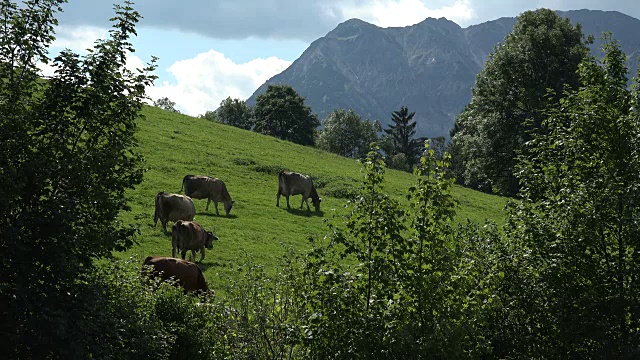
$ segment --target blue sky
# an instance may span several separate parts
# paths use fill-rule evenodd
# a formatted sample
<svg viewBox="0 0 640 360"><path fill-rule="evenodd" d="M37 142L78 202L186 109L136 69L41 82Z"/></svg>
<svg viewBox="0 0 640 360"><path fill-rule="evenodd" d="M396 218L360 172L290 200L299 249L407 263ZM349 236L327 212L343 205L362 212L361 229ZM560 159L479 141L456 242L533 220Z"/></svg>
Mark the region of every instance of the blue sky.
<svg viewBox="0 0 640 360"><path fill-rule="evenodd" d="M465 27L502 17L514 17L524 11L543 7L559 10L589 9L618 11L640 19L640 3L635 0L403 0L182 0L140 0L132 6L144 17L137 26L138 36L133 41L136 52L129 57L131 67L139 67L153 56L159 57L156 84L147 91L152 99L166 96L176 103L179 110L194 116L216 108L225 97L246 99L265 81L288 67L314 40L323 36L342 22L355 17L382 27L412 25L430 17L444 17ZM66 47L79 52L91 46L97 38L106 36L113 13L113 3L120 0L71 0L63 6L64 12L58 16L57 40L50 49L52 55ZM43 71L51 73L52 69L43 66Z"/></svg>

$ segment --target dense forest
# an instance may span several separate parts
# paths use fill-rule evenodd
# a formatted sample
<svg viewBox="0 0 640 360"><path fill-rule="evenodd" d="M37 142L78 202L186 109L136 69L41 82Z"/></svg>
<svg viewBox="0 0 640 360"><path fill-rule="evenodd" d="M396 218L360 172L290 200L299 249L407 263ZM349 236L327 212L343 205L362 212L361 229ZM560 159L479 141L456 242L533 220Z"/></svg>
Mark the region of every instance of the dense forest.
<svg viewBox="0 0 640 360"><path fill-rule="evenodd" d="M114 259L112 253L132 248L136 227L118 221L118 214L128 209L126 191L143 183L144 163L136 139L137 121L146 98L144 89L154 81L155 59L135 73L124 66L140 16L129 2L115 6L112 32L83 57L66 50L51 60L46 57L62 0L1 1L0 74L0 181L4 196L0 211L0 353L9 358L297 359L518 358L636 358L640 356L640 228L638 223L640 198L640 93L626 66L626 58L613 34L604 34L602 61L589 55L580 29L548 9L522 13L513 31L493 53L477 80L472 101L458 119L448 153L431 141L413 138L411 112L404 107L393 113L393 125L383 129L339 108L325 120L323 131L314 131L320 122L290 86L271 87L250 111L230 98L225 109L205 117L305 145L320 145L331 151L361 159L362 181L347 203L348 215L327 220L327 237L310 239L309 249L302 252L289 248L273 272L258 263L246 263L224 297L209 292L190 296L170 284L141 282L140 264ZM457 204L450 191L457 180L512 195L504 225L454 222ZM416 182L406 192L406 202L400 202L385 191L385 175L390 165L414 171ZM368 142L334 139L351 133L334 129L345 123ZM58 71L47 80L41 79L37 64L51 61ZM171 106L169 98L158 106Z"/></svg>

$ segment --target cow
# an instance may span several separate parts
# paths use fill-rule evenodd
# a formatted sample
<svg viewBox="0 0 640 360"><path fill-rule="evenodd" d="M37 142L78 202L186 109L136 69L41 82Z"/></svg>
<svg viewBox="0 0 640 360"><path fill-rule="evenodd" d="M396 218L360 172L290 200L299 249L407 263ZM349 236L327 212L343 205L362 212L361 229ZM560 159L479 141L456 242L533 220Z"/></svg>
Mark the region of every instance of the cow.
<svg viewBox="0 0 640 360"><path fill-rule="evenodd" d="M213 249L213 240L218 240L218 237L211 232L206 230L197 222L178 220L180 221L175 222L172 228L172 256L176 258L176 250L180 251L182 259L184 259L188 250L191 250L191 258L194 262L196 257L196 252L201 251L201 257L200 261L203 261L205 254L205 248L209 249Z"/></svg>
<svg viewBox="0 0 640 360"><path fill-rule="evenodd" d="M197 199L207 199L207 203L205 211L208 211L209 204L213 200L216 210L216 215L219 215L218 202L223 202L226 214L228 217L234 203L223 181L219 179L206 176L202 176L186 175L183 179L181 191L184 189L185 195Z"/></svg>
<svg viewBox="0 0 640 360"><path fill-rule="evenodd" d="M172 278L176 280L175 284L183 288L185 294L191 292L197 291L208 292L208 287L202 271L197 264L181 259L157 256L148 256L144 261L142 271L143 276L150 276L152 279L159 278L167 280Z"/></svg>
<svg viewBox="0 0 640 360"><path fill-rule="evenodd" d="M155 202L154 228L157 224L158 218L161 221L164 232L167 233L166 223L169 221L173 221L182 220L191 221L194 219L196 212L194 203L190 197L178 194L172 194L164 192L160 192L156 195Z"/></svg>
<svg viewBox="0 0 640 360"><path fill-rule="evenodd" d="M276 205L279 207L279 200L281 195L285 196L287 201L287 208L290 208L289 200L289 196L301 194L302 196L302 200L300 208L306 203L307 209L310 210L308 202L308 198L311 198L316 211L320 211L320 203L322 199L319 196L313 184L312 180L309 176L298 173L286 171L282 170L278 176L278 188Z"/></svg>

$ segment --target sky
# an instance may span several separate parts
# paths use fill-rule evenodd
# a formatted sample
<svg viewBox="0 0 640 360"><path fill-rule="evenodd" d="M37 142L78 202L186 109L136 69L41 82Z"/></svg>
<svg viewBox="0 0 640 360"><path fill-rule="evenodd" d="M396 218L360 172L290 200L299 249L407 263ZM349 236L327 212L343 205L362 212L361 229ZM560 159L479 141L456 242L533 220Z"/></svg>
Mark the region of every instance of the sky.
<svg viewBox="0 0 640 360"><path fill-rule="evenodd" d="M165 96L176 103L176 108L185 114L196 116L217 108L222 100L228 97L246 99L269 78L285 70L315 40L325 35L339 24L351 18L358 18L381 27L411 26L429 17L436 18L443 17L455 22L463 28L502 17L514 17L525 11L544 7L556 10L572 10L583 9L617 11L640 19L640 3L636 0L206 0L138 0L133 6L143 17L136 27L138 35L132 41L136 50L128 59L128 67L140 68L154 56L159 58L155 74L159 77L146 93L154 100ZM59 24L56 28L56 39L49 50L52 57L65 47L82 54L92 47L96 39L105 38L111 25L109 19L114 16L113 3L122 4L121 0L69 0L58 17ZM42 65L43 73L48 76L54 71L51 67Z"/></svg>

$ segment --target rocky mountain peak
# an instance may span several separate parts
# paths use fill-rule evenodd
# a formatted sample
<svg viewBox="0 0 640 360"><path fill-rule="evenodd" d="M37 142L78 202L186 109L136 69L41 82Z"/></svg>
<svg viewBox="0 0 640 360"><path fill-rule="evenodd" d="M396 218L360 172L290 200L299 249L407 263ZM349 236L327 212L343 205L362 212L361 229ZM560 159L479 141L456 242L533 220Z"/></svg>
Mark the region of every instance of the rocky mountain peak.
<svg viewBox="0 0 640 360"><path fill-rule="evenodd" d="M286 70L270 79L253 93L247 102L254 105L256 97L265 91L268 84L289 84L306 99L306 103L323 119L335 108L352 109L365 119L378 120L383 124L389 124L392 112L405 105L416 114L418 136L447 136L456 117L469 102L476 77L489 55L513 28L517 18L502 18L464 28L445 18L428 18L412 26L383 28L358 19L349 19L316 41ZM598 38L603 31L612 31L630 60L628 64L634 76L637 68L636 58L640 53L640 20L618 12L610 11L577 10L558 13L576 23L581 23L584 35L595 35L596 41L592 47L594 54L598 55L600 43Z"/></svg>

